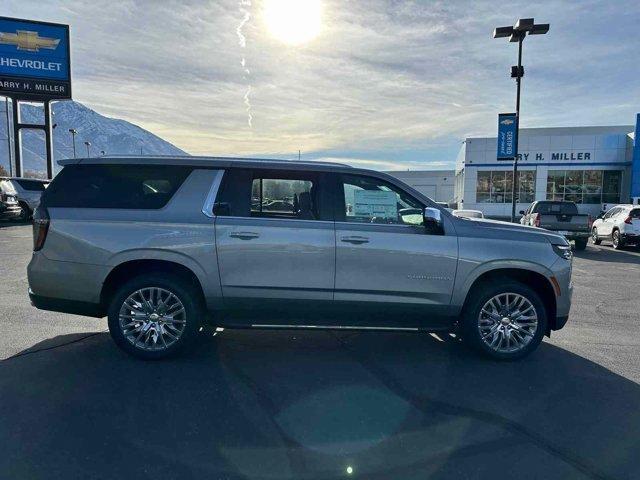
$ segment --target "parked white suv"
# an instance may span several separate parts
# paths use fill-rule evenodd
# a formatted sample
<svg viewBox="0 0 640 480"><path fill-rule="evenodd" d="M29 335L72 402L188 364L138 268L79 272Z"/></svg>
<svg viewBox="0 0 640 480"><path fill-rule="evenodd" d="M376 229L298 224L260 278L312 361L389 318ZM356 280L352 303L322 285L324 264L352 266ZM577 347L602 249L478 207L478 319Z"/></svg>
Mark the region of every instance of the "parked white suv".
<svg viewBox="0 0 640 480"><path fill-rule="evenodd" d="M640 245L640 206L636 205L617 205L610 209L603 215L597 218L593 223L591 235L594 244L599 245L603 239L611 241L615 250L630 244Z"/></svg>

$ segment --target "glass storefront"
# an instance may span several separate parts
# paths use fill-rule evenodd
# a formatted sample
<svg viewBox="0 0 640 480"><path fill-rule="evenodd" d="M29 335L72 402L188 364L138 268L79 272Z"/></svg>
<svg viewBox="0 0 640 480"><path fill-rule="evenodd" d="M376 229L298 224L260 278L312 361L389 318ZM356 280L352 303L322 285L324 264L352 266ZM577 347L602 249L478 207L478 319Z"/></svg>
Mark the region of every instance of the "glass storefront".
<svg viewBox="0 0 640 480"><path fill-rule="evenodd" d="M549 170L547 178L547 200L570 201L581 204L619 203L622 178L622 171L614 170Z"/></svg>
<svg viewBox="0 0 640 480"><path fill-rule="evenodd" d="M476 198L476 203L512 203L513 178L513 171L477 171ZM518 193L516 199L519 203L530 203L534 201L535 197L535 171L531 170L518 171Z"/></svg>

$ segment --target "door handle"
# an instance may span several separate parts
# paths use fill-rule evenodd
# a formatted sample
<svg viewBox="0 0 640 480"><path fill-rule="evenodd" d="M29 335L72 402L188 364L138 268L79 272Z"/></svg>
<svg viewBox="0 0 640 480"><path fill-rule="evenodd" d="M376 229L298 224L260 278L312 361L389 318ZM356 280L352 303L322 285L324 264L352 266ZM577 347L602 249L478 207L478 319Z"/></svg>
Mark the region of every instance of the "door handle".
<svg viewBox="0 0 640 480"><path fill-rule="evenodd" d="M259 234L255 232L232 232L228 235L231 237L246 240L254 239L259 237Z"/></svg>
<svg viewBox="0 0 640 480"><path fill-rule="evenodd" d="M360 236L344 236L340 238L342 242L343 242L355 244L361 244L370 242L368 237Z"/></svg>

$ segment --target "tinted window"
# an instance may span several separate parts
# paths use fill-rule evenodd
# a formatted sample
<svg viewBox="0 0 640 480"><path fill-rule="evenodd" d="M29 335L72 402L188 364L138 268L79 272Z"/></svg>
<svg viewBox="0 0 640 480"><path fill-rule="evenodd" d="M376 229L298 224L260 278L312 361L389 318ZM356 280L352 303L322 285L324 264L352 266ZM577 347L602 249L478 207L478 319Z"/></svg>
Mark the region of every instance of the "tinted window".
<svg viewBox="0 0 640 480"><path fill-rule="evenodd" d="M566 202L557 202L553 203L549 202L539 202L535 208L535 212L539 212L541 214L552 214L573 215L578 214L578 210L576 205L572 203Z"/></svg>
<svg viewBox="0 0 640 480"><path fill-rule="evenodd" d="M629 214L630 217L636 219L640 219L640 209L633 209Z"/></svg>
<svg viewBox="0 0 640 480"><path fill-rule="evenodd" d="M44 192L43 204L48 207L62 207L138 209L159 209L166 205L178 188L184 181L192 169L191 167L160 165L77 165L65 167Z"/></svg>
<svg viewBox="0 0 640 480"><path fill-rule="evenodd" d="M344 221L360 223L423 225L423 205L400 189L382 180L371 177L344 175L342 179L342 190L344 201Z"/></svg>
<svg viewBox="0 0 640 480"><path fill-rule="evenodd" d="M214 213L219 216L264 217L315 220L333 220L332 209L329 196L323 192L326 187L324 179L326 175L322 173L301 171L271 170L257 170L231 168L225 172L220 190L214 208Z"/></svg>
<svg viewBox="0 0 640 480"><path fill-rule="evenodd" d="M314 220L319 218L317 211L317 200L315 182L306 179L274 178L266 178L260 177L252 179L251 200L251 216L295 218L310 220Z"/></svg>
<svg viewBox="0 0 640 480"><path fill-rule="evenodd" d="M12 180L18 183L24 190L31 191L43 191L45 190L45 186L43 182L34 181L19 179L21 180Z"/></svg>

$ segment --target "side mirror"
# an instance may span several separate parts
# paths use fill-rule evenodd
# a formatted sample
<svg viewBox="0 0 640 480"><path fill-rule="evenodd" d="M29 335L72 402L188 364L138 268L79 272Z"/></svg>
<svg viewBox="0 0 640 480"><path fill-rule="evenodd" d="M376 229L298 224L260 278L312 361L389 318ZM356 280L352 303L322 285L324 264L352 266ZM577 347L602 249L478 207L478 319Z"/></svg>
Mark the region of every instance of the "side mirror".
<svg viewBox="0 0 640 480"><path fill-rule="evenodd" d="M524 210L520 210L519 213L521 215L525 215L525 211Z"/></svg>
<svg viewBox="0 0 640 480"><path fill-rule="evenodd" d="M443 223L442 218L441 212L438 208L426 207L423 213L423 219L425 227L431 230L442 230Z"/></svg>

